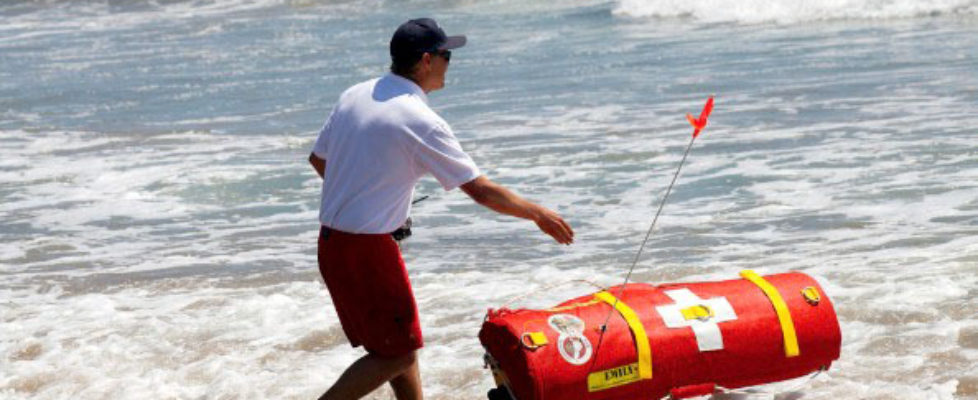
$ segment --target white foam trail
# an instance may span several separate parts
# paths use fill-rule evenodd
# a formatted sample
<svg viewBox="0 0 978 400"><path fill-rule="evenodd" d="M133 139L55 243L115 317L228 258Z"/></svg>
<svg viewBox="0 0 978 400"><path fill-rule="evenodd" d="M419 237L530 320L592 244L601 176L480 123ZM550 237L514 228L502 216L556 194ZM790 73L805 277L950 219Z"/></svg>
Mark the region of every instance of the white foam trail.
<svg viewBox="0 0 978 400"><path fill-rule="evenodd" d="M698 0L691 1L681 0L621 0L614 10L615 15L633 17L690 18L701 22L714 23L724 22L747 23L757 23L768 22L787 23L847 19L882 19L924 17L943 15L975 15L978 11L978 0L938 0L930 1L908 0Z"/></svg>
<svg viewBox="0 0 978 400"><path fill-rule="evenodd" d="M160 2L148 0L117 4L111 1L59 2L46 2L35 7L25 7L27 12L14 12L13 7L5 9L0 5L0 15L4 15L4 24L0 25L0 43L14 43L28 39L55 34L74 34L80 32L112 31L156 23L170 24L197 21L208 18L227 19L234 18L243 19L264 17L268 13L294 9L316 9L316 13L306 13L307 17L311 15L318 19L325 20L348 17L352 14L368 11L377 6L376 1L348 2L344 1L290 0L229 0ZM221 25L210 25L197 33L201 35L221 32Z"/></svg>

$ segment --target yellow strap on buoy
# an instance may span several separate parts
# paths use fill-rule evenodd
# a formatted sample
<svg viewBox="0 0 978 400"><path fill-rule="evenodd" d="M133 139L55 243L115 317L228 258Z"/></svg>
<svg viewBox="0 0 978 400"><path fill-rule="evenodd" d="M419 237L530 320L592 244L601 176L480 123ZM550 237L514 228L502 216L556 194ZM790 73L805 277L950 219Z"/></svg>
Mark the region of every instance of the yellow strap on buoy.
<svg viewBox="0 0 978 400"><path fill-rule="evenodd" d="M640 379L652 379L652 356L648 337L643 325L635 312L631 308L607 291L595 293L595 297L611 305L620 313L627 323L635 339L638 356L638 374Z"/></svg>
<svg viewBox="0 0 978 400"><path fill-rule="evenodd" d="M782 330L784 342L784 349L786 357L794 357L800 354L799 346L795 329L788 306L776 288L762 277L752 270L744 270L740 272L740 276L753 283L761 289L771 302L775 310Z"/></svg>

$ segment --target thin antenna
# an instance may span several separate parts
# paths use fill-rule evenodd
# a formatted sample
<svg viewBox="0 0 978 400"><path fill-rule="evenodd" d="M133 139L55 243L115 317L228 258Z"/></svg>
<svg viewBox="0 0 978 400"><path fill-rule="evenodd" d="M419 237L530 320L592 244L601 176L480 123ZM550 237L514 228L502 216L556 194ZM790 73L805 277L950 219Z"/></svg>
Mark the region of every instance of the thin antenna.
<svg viewBox="0 0 978 400"><path fill-rule="evenodd" d="M619 289L618 293L615 297L615 301L600 328L599 340L595 347L594 356L588 372L590 374L597 360L597 356L600 349L607 326L611 316L616 309L621 297L637 263L638 262L646 244L653 233L656 223L677 180L681 170L691 150L693 144L699 134L706 126L707 119L713 108L714 97L712 94L707 101L698 119L687 113L687 118L694 128L694 131L687 147L669 186L659 205L658 209L623 282Z"/></svg>

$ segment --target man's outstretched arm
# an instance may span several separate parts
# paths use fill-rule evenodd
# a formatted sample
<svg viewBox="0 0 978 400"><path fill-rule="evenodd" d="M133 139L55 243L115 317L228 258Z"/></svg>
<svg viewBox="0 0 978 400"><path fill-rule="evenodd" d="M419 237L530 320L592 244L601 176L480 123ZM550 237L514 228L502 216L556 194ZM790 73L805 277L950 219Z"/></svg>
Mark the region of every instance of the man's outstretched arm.
<svg viewBox="0 0 978 400"><path fill-rule="evenodd" d="M513 192L483 176L479 176L475 179L462 185L461 189L475 201L480 204L497 212L534 221L541 230L555 239L558 243L569 244L573 242L574 233L571 227L556 212L526 200Z"/></svg>
<svg viewBox="0 0 978 400"><path fill-rule="evenodd" d="M326 161L320 158L313 153L311 153L309 157L309 161L312 166L321 178L323 178L325 169Z"/></svg>

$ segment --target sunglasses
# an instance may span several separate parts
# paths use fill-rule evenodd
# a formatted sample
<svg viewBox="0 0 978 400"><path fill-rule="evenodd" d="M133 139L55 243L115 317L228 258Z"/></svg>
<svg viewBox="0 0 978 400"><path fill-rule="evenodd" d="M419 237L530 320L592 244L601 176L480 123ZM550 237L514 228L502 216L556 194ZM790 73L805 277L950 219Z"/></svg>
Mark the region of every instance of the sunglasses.
<svg viewBox="0 0 978 400"><path fill-rule="evenodd" d="M444 51L440 51L432 52L432 54L440 55L444 58L446 62L450 62L451 56L451 51L447 50L442 50Z"/></svg>

